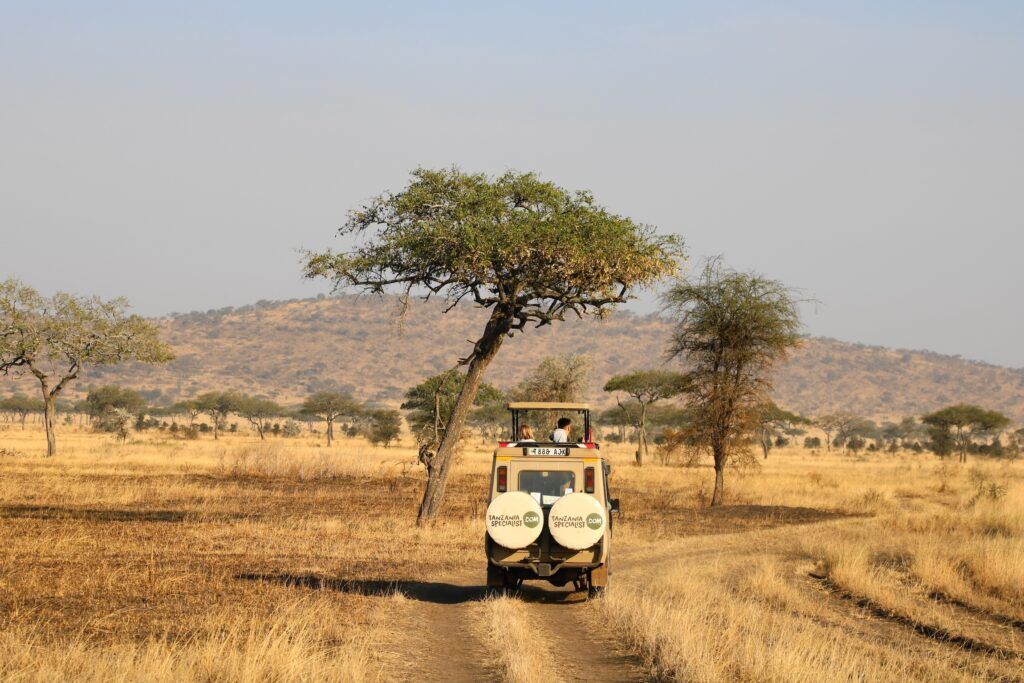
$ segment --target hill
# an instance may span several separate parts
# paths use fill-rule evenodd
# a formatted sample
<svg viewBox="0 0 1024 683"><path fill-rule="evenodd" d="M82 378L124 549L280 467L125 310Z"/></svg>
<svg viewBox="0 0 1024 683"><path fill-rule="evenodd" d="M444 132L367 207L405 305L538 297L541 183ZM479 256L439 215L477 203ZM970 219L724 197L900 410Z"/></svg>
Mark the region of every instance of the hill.
<svg viewBox="0 0 1024 683"><path fill-rule="evenodd" d="M148 391L152 401L170 402L208 390L231 388L294 404L310 392L326 389L346 389L365 399L386 402L399 401L404 390L425 377L451 367L470 347L469 341L481 328L485 311L467 308L441 315L441 302L414 302L402 322L395 320L399 302L393 298L344 296L282 302L260 302L250 306L173 315L157 321L179 357L167 366L130 365L113 368L90 368L74 387L71 397L82 396L89 387L112 382ZM1003 411L1018 422L1024 421L1024 370L1006 368L923 351L899 350L848 343L826 338L809 338L778 373L776 399L788 408L810 414L844 410L878 418L914 415L958 401L972 402ZM499 386L512 386L545 356L570 352L590 354L595 364L592 400L603 401L599 386L614 373L660 364L671 323L660 316L617 311L604 321L570 321L542 329L531 329L510 339L488 373L487 380ZM22 391L37 391L26 379L16 383Z"/></svg>

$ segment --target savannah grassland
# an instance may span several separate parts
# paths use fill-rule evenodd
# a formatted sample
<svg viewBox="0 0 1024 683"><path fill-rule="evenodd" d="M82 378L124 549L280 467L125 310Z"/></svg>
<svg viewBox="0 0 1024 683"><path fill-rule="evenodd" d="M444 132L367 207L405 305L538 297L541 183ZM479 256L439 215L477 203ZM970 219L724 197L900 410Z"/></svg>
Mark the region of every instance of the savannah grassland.
<svg viewBox="0 0 1024 683"><path fill-rule="evenodd" d="M482 523L489 458L486 446L472 438L449 486L447 510L435 528L419 529L413 524L422 481L410 442L378 449L359 439L343 439L327 450L313 435L261 443L250 434L186 441L147 431L120 445L108 436L63 427L58 457L46 459L41 432L9 426L0 433L0 679L5 681L360 680L450 679L532 681L638 679L717 681L928 680L1024 680L1024 464L974 459L965 467L915 453L860 456L778 449L757 469L729 472L726 508L707 509L711 469L632 465L628 445L605 448L614 466L611 483L624 508L615 530L612 588L594 601L533 591L490 599L483 592ZM616 654L620 669L594 671L589 653Z"/></svg>

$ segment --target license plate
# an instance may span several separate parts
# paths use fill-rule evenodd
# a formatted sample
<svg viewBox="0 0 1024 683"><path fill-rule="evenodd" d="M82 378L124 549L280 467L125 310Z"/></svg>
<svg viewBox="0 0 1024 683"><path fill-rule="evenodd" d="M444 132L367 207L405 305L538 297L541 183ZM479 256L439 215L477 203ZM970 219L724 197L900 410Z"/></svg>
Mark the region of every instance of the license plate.
<svg viewBox="0 0 1024 683"><path fill-rule="evenodd" d="M567 447L528 447L526 450L526 455L545 456L566 456L568 452Z"/></svg>

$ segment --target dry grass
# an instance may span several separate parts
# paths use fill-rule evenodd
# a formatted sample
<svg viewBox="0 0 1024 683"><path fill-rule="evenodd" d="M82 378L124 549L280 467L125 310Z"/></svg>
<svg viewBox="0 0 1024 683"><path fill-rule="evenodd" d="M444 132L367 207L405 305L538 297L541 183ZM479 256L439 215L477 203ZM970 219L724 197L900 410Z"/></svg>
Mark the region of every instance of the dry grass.
<svg viewBox="0 0 1024 683"><path fill-rule="evenodd" d="M427 530L413 524L422 484L411 447L375 448L356 438L327 449L312 437L261 442L246 434L184 442L145 434L120 445L108 437L64 428L59 457L46 460L39 431L7 430L0 435L0 680L359 680L389 677L396 658L418 657L418 652L395 652L396 635L424 605L388 588L465 573L467 560L483 582L480 540L489 455L471 446L453 477L441 522ZM658 677L690 680L822 680L929 680L1021 679L1024 632L1024 464L948 467L931 456L877 455L865 458L778 451L756 471L729 474L727 508L706 509L710 469L633 468L628 446L605 450L614 464L612 484L625 512L616 522L616 562L611 591L584 609L595 626L617 636ZM475 638L506 680L557 680L534 606L515 598L473 603Z"/></svg>
<svg viewBox="0 0 1024 683"><path fill-rule="evenodd" d="M483 642L494 663L495 674L508 683L560 683L563 679L559 674L555 665L558 659L548 646L551 641L546 625L532 616L528 605L516 598L501 596L482 601L476 606L473 626L478 638Z"/></svg>

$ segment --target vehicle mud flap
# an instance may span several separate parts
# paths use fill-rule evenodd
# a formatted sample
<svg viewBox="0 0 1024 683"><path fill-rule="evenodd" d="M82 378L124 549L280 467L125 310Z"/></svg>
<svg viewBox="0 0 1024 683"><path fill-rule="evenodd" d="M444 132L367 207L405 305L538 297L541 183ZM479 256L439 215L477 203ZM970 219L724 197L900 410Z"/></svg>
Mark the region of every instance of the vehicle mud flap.
<svg viewBox="0 0 1024 683"><path fill-rule="evenodd" d="M501 568L489 564L487 568L487 588L502 588L506 585L507 577L506 579L507 571Z"/></svg>
<svg viewBox="0 0 1024 683"><path fill-rule="evenodd" d="M589 571L589 583L592 588L607 588L609 581L609 574L607 565L602 565Z"/></svg>

